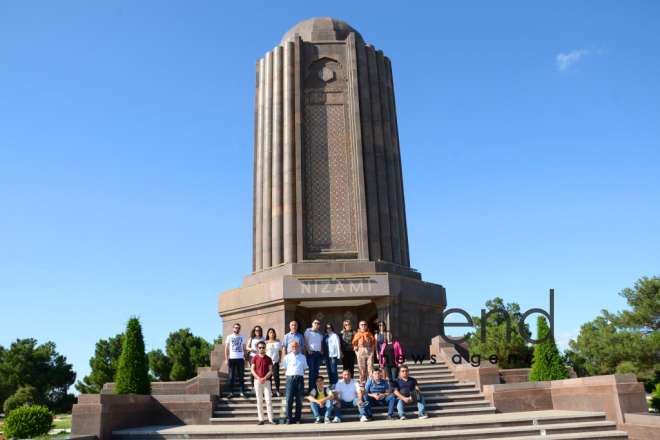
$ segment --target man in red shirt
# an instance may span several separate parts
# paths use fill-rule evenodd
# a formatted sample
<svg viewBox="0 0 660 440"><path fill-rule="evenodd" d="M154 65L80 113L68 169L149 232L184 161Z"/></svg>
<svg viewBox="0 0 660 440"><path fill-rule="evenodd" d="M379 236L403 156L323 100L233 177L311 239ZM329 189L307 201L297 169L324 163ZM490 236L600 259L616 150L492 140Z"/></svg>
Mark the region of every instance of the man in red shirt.
<svg viewBox="0 0 660 440"><path fill-rule="evenodd" d="M271 395L271 380L273 363L271 358L266 355L266 343L262 341L257 344L258 354L251 359L251 373L255 380L255 392L257 399L257 407L259 419L258 425L263 425L263 400L266 399L268 419L270 424L277 425L273 420L273 411Z"/></svg>

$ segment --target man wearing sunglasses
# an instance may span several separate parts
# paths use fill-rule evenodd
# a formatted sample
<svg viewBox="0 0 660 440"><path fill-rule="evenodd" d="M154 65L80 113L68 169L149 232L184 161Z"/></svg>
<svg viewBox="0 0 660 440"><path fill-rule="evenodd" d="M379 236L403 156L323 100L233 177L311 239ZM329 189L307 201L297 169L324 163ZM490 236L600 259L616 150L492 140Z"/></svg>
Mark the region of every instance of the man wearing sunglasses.
<svg viewBox="0 0 660 440"><path fill-rule="evenodd" d="M257 343L258 354L251 359L251 373L254 378L254 386L257 399L257 408L259 420L258 425L263 425L263 400L265 399L267 407L267 413L269 422L272 426L276 424L273 420L273 411L271 395L271 383L270 379L272 375L273 362L271 358L266 355L266 344L263 340Z"/></svg>
<svg viewBox="0 0 660 440"><path fill-rule="evenodd" d="M246 340L244 336L240 334L241 325L237 323L233 327L233 334L227 337L224 342L225 348L225 365L229 367L229 392L228 399L233 398L234 382L235 375L237 374L240 388L240 396L244 397L245 390L244 381L245 355Z"/></svg>

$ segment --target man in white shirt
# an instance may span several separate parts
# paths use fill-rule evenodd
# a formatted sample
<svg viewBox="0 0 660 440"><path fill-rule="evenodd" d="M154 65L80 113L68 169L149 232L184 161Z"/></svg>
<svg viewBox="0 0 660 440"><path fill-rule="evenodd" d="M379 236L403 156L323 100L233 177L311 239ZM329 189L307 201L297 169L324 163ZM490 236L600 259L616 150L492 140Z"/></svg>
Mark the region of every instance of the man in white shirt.
<svg viewBox="0 0 660 440"><path fill-rule="evenodd" d="M225 350L225 365L229 367L229 394L227 398L230 399L234 397L233 391L234 387L235 370L237 370L241 398L245 396L244 381L245 355L246 341L244 336L240 334L241 325L237 323L233 327L233 334L227 337L224 342Z"/></svg>
<svg viewBox="0 0 660 440"><path fill-rule="evenodd" d="M307 329L304 334L305 342L307 350L307 362L309 366L308 390L311 392L315 385L315 381L318 376L323 357L323 335L320 331L320 321L316 318L312 324L312 328Z"/></svg>
<svg viewBox="0 0 660 440"><path fill-rule="evenodd" d="M304 389L304 371L308 366L305 356L299 353L299 345L297 341L292 341L289 346L290 352L285 356L282 364L282 368L285 372L286 376L286 424L294 423L301 424L301 417ZM296 408L295 417L292 421L292 409L295 396Z"/></svg>
<svg viewBox="0 0 660 440"><path fill-rule="evenodd" d="M335 416L333 423L341 423L340 412L340 408L353 408L357 407L361 416L360 421L365 422L369 421L367 415L366 406L362 400L362 391L359 382L352 379L350 371L344 370L342 374L343 379L337 383L334 391L335 401L335 408L334 412Z"/></svg>

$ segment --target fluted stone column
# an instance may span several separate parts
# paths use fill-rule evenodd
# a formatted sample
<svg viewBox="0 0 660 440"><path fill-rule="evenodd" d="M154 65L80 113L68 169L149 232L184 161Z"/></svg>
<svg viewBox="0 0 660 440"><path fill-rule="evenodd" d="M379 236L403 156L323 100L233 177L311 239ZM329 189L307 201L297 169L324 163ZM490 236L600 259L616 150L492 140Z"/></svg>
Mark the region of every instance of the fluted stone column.
<svg viewBox="0 0 660 440"><path fill-rule="evenodd" d="M263 161L264 157L263 153L264 121L264 105L265 83L265 59L259 60L259 74L258 111L257 121L258 125L257 130L257 157L256 176L255 180L256 184L255 221L255 242L254 271L263 269L263 187Z"/></svg>
<svg viewBox="0 0 660 440"><path fill-rule="evenodd" d="M381 112L385 157L387 190L390 225L390 232L392 252L392 260L389 261L401 265L401 258L399 238L397 202L397 194L395 184L394 162L392 146L392 140L390 126L390 114L388 102L388 93L383 56L383 51L376 51Z"/></svg>
<svg viewBox="0 0 660 440"><path fill-rule="evenodd" d="M353 259L380 260L409 267L410 262L400 150L391 62L382 52L365 43L360 34L341 26L316 34L303 26L300 33L289 32L278 46L257 63L255 102L255 137L253 245L253 270L258 271L285 263L295 263L310 259ZM345 179L349 187L348 207L336 187L310 186L311 167L322 173L331 168L333 179ZM320 145L325 135L328 143L327 166ZM320 113L314 105L327 105L328 113ZM346 224L346 234L337 229L337 224ZM313 126L317 132L305 132ZM309 145L314 145L314 157L311 152Z"/></svg>
<svg viewBox="0 0 660 440"><path fill-rule="evenodd" d="M371 102L372 124L373 139L376 167L376 175L378 199L378 210L380 230L380 239L382 259L386 261L392 261L392 252L390 228L390 220L389 205L387 189L387 176L385 160L385 149L384 145L378 76L377 60L374 47L370 45L366 46L369 77L369 85Z"/></svg>
<svg viewBox="0 0 660 440"><path fill-rule="evenodd" d="M273 113L273 52L268 52L266 56L266 71L265 94L264 119L264 137L263 200L263 268L268 268L272 266L272 165Z"/></svg>
<svg viewBox="0 0 660 440"><path fill-rule="evenodd" d="M397 209L398 215L399 237L401 252L401 264L405 266L409 267L410 263L408 251L407 227L406 223L404 199L402 176L401 159L399 144L398 127L397 116L394 95L391 60L385 56L385 72L387 79L388 97L388 101L390 116L390 125L392 137L392 145L394 160L394 173L397 196Z"/></svg>
<svg viewBox="0 0 660 440"><path fill-rule="evenodd" d="M296 183L295 168L295 93L294 89L295 79L295 71L294 58L295 50L293 41L285 42L283 68L284 75L283 86L284 99L283 108L283 122L284 126L283 147L283 161L284 185L283 204L284 262L288 263L297 262L296 235L296 210L295 187Z"/></svg>
<svg viewBox="0 0 660 440"><path fill-rule="evenodd" d="M272 189L272 265L280 265L283 261L283 127L283 49L280 45L274 49L273 62L273 124Z"/></svg>

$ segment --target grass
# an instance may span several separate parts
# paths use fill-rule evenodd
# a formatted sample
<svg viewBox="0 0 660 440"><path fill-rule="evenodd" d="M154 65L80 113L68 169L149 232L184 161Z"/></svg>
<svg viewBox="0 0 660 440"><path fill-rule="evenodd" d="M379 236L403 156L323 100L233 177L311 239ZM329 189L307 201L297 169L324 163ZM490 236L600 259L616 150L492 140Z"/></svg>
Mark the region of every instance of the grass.
<svg viewBox="0 0 660 440"><path fill-rule="evenodd" d="M67 432L61 432L61 433L50 435L35 437L31 440L45 440L54 438L61 437L69 436L71 434Z"/></svg>

